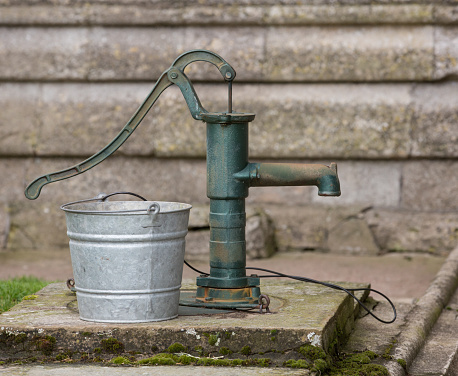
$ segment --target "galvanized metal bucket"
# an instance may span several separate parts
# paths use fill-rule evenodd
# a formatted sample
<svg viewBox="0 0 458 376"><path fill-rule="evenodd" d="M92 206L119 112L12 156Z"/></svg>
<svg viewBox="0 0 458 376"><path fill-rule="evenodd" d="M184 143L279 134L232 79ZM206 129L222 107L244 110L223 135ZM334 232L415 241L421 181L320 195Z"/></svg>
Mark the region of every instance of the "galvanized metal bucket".
<svg viewBox="0 0 458 376"><path fill-rule="evenodd" d="M185 203L141 201L103 201L108 196L65 204L60 207L65 211L78 306L81 320L120 323L132 323L167 320L177 317L185 248L185 239L188 229L188 222L191 205Z"/></svg>

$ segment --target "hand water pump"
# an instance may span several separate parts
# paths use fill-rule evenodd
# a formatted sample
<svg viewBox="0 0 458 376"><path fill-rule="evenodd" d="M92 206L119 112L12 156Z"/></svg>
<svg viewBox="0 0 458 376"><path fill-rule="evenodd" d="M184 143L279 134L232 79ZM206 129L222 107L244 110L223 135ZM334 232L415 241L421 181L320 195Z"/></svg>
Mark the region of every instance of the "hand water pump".
<svg viewBox="0 0 458 376"><path fill-rule="evenodd" d="M197 292L191 296L185 296L179 303L191 306L229 308L249 308L258 307L260 303L260 280L256 275L246 276L246 252L245 229L246 222L245 201L250 187L273 186L317 186L319 196L340 196L340 188L336 164L332 163L328 166L317 164L267 163L249 163L248 158L248 125L256 116L251 113L238 113L232 111L232 83L236 75L235 70L223 59L215 53L204 50L194 50L182 54L161 76L152 90L133 116L115 138L104 148L86 160L72 167L39 177L29 184L25 191L26 198L36 199L44 185L81 174L100 163L116 151L135 130L162 92L174 83L180 88L193 118L206 123L207 137L207 195L210 200L210 274L197 277ZM228 85L228 112L212 113L204 109L191 82L184 72L185 67L196 61L208 62L216 66Z"/></svg>

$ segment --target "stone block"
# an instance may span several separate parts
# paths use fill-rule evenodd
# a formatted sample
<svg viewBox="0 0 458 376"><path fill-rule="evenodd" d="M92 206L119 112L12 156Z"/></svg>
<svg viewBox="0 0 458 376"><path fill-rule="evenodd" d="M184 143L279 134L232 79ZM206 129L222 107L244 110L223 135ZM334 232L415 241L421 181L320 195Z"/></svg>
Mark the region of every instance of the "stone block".
<svg viewBox="0 0 458 376"><path fill-rule="evenodd" d="M410 95L411 85L281 85L273 84L268 86L260 85L234 85L234 110L241 112L256 112L256 119L250 125L250 155L255 158L406 158L411 151L410 137L413 114ZM148 84L67 84L41 84L38 91L36 84L17 84L17 93L23 93L25 102L36 103L34 124L30 122L28 117L16 119L17 136L10 138L11 145L6 148L12 155L65 156L89 156L100 150L114 138L131 117L153 86ZM118 154L138 156L185 157L204 157L206 148L205 123L195 121L191 116L180 91L175 86L166 90L135 132L119 150ZM198 85L196 90L206 110L219 112L227 110L227 90L225 85ZM0 121L7 123L11 120L5 116L23 106L18 94L9 100L6 93L0 100L5 109L5 115L0 114ZM421 139L422 131L429 123L441 118L441 113L433 112L423 116L420 104L417 108L417 138ZM451 141L443 150L443 156L453 153L454 147ZM431 147L426 139L421 146L426 152ZM454 91L445 86L445 94ZM450 104L449 111L455 111L454 105ZM24 144L23 139L32 140ZM423 91L427 96L428 89Z"/></svg>
<svg viewBox="0 0 458 376"><path fill-rule="evenodd" d="M396 156L403 158L409 153L409 125L413 113L409 107L410 100L407 86L396 87L389 85L308 85L280 85L247 87L243 92L234 94L235 108L256 113L257 117L250 127L250 152L257 157L272 158L366 158Z"/></svg>
<svg viewBox="0 0 458 376"><path fill-rule="evenodd" d="M185 260L190 261L204 261L208 263L209 257L209 248L210 232L208 228L206 229L192 230L187 233L186 240Z"/></svg>
<svg viewBox="0 0 458 376"><path fill-rule="evenodd" d="M89 156L96 153L108 144L121 130L135 112L138 107L146 97L153 85L138 85L74 84L66 84L64 85L43 85L42 93L37 108L42 126L36 146L37 155ZM118 152L123 154L154 155L154 133L151 135L151 126L146 126L149 122L145 120L130 139L121 148ZM149 120L152 114L148 115ZM156 111L152 111L153 115Z"/></svg>
<svg viewBox="0 0 458 376"><path fill-rule="evenodd" d="M87 46L91 38L87 28L37 28L31 27L19 28L2 28L0 35L0 76L2 80L81 80L87 78L92 58L88 53Z"/></svg>
<svg viewBox="0 0 458 376"><path fill-rule="evenodd" d="M435 63L435 70L434 79L441 79L449 77L454 78L458 77L458 27L437 27L435 30L435 56L436 54Z"/></svg>
<svg viewBox="0 0 458 376"><path fill-rule="evenodd" d="M458 161L437 160L435 161L414 161L404 164L402 170L402 187L400 207L407 210L440 211L456 211L458 208L458 196L455 189L458 185L458 174L456 173L458 166Z"/></svg>
<svg viewBox="0 0 458 376"><path fill-rule="evenodd" d="M0 251L6 249L7 247L8 236L10 231L10 217L8 209L6 205L2 204L0 204Z"/></svg>
<svg viewBox="0 0 458 376"><path fill-rule="evenodd" d="M25 27L23 28L3 28L0 39L0 78L8 80L93 80L97 81L156 80L173 62L181 54L196 47L224 53L224 58L237 68L239 79L255 79L261 77L260 62L263 58L264 31L248 27L244 28L170 28L159 27L152 30L145 28L61 28L60 29ZM209 64L196 63L186 71L192 79L198 79L224 81L217 69ZM34 64L27 63L34 60Z"/></svg>
<svg viewBox="0 0 458 376"><path fill-rule="evenodd" d="M267 28L246 26L236 27L156 27L152 29L141 27L109 27L68 27L60 28L16 27L4 28L0 40L0 78L7 80L89 80L99 81L154 80L182 53L197 47L218 52L237 69L239 81L278 81L282 82L325 81L384 81L431 80L434 75L434 30L432 26L393 27L389 26L371 27L290 27L278 26ZM193 64L188 73L192 79L222 81L218 72L208 64ZM453 56L448 50L438 56Z"/></svg>
<svg viewBox="0 0 458 376"><path fill-rule="evenodd" d="M373 234L369 228L367 223L364 219L356 218L350 218L341 222L329 232L327 246L331 253L351 255L370 255L374 256L379 253L379 249L374 240Z"/></svg>
<svg viewBox="0 0 458 376"><path fill-rule="evenodd" d="M166 160L135 158L113 157L106 160L102 164L79 176L66 180L47 185L43 189L38 201L48 201L61 204L75 200L94 197L101 192L108 193L120 191L130 191L141 195L150 200L174 201L190 203L206 203L206 170L205 161L191 160ZM56 159L38 159L28 162L25 181L29 182L41 175L72 166L80 160L72 159ZM22 199L22 192L17 199Z"/></svg>
<svg viewBox="0 0 458 376"><path fill-rule="evenodd" d="M255 208L253 213L251 210L247 210L246 233L246 250L248 259L252 259L267 258L273 255L277 250L275 238L275 233L273 220L269 217L263 209L259 208Z"/></svg>
<svg viewBox="0 0 458 376"><path fill-rule="evenodd" d="M321 197L316 194L312 194L312 202L331 206L338 205L353 205L351 204L385 207L398 207L401 195L401 189L407 189L405 180L401 188L401 172L404 164L396 161L376 161L372 162L364 161L343 161L338 163L338 173L341 186L342 195L339 197Z"/></svg>
<svg viewBox="0 0 458 376"><path fill-rule="evenodd" d="M451 4L435 4L434 9L434 17L436 22L442 24L446 24L444 25L451 24L456 25L458 22L458 6L450 3Z"/></svg>
<svg viewBox="0 0 458 376"><path fill-rule="evenodd" d="M37 148L37 144L42 126L38 112L38 98L41 91L39 85L28 85L24 86L11 83L0 84L0 106L2 110L0 113L0 154L4 156L17 155L33 155Z"/></svg>
<svg viewBox="0 0 458 376"><path fill-rule="evenodd" d="M24 189L26 185L26 170L27 166L30 162L30 159L0 158L0 180L3 184L0 184L0 203L6 205L13 201L24 199Z"/></svg>
<svg viewBox="0 0 458 376"><path fill-rule="evenodd" d="M189 229L205 229L209 228L209 206L207 205L193 205L193 206L190 212L189 223L188 225Z"/></svg>
<svg viewBox="0 0 458 376"><path fill-rule="evenodd" d="M7 244L7 249L18 249L31 248L35 249L51 247L51 248L66 247L68 246L67 230L64 213L60 211L59 206L47 203L35 202L10 203L9 209L10 221L11 221Z"/></svg>
<svg viewBox="0 0 458 376"><path fill-rule="evenodd" d="M22 301L7 313L0 316L0 335L7 338L2 345L1 360L23 361L33 355L40 361L62 354L62 349L71 348L78 357L99 346L103 340L115 338L122 346L116 354L106 348L98 354L106 363L115 356L121 355L127 357L134 353L143 359L165 352L174 343L182 344L195 357L203 355L194 349L200 349L210 356L217 356L221 348L229 349L237 359L268 358L272 368L259 368L251 372L249 366L236 372L245 374L246 369L250 374L289 375L304 375L304 369L298 373L283 369L277 372L275 367L281 367L286 360L302 358L304 364L313 363L312 355L304 356L293 350L305 345L311 345L331 352L336 344L345 343L354 324L358 309L349 296L326 287L294 281L263 281L263 293L271 297L270 308L274 314L264 315L233 311L205 311L202 315L202 309L180 307L177 319L166 322L151 322L138 325L129 325L113 323L88 322L80 319L75 294L70 294L64 283L53 283L38 292L35 300ZM343 283L342 287L351 290L367 288L368 283ZM46 347L46 356L37 343L42 344L48 338L54 338L53 345ZM179 371L180 366L170 370L171 374L192 374L196 369ZM204 374L223 375L228 373L227 368L223 367L221 373L215 368ZM363 301L367 299L367 293L357 293L357 297ZM197 287L190 284L183 286L185 291ZM214 336L218 341L209 341L208 335ZM252 356L245 355L247 346ZM82 371L80 367L73 374ZM27 335L19 337L20 333Z"/></svg>
<svg viewBox="0 0 458 376"><path fill-rule="evenodd" d="M369 226L378 245L383 252L425 252L438 255L443 255L454 249L458 241L458 213L428 212L409 211L389 210L376 208L365 213L365 217Z"/></svg>
<svg viewBox="0 0 458 376"><path fill-rule="evenodd" d="M458 83L453 82L439 84L421 85L413 88L412 93L415 116L413 117L412 128L412 155L416 157L458 157L458 109L457 103L458 91Z"/></svg>
<svg viewBox="0 0 458 376"><path fill-rule="evenodd" d="M340 225L343 221L356 216L364 210L364 207L355 206L353 207L327 207L316 205L308 206L270 205L265 208L266 212L272 219L275 225L275 234L278 250L282 252L297 250L315 250L334 251L329 247L328 240L331 232Z"/></svg>
<svg viewBox="0 0 458 376"><path fill-rule="evenodd" d="M266 39L266 60L263 69L267 80L280 81L333 81L337 80L350 81L415 80L419 81L432 79L433 75L434 52L433 27L429 26L395 28L391 26L383 26L375 28L363 27L329 27L325 28L313 27L268 28Z"/></svg>
<svg viewBox="0 0 458 376"><path fill-rule="evenodd" d="M451 5L401 3L393 1L382 4L351 3L317 2L313 4L304 4L291 2L273 3L269 1L258 1L254 2L236 1L229 3L220 2L212 4L187 1L146 3L119 0L115 2L103 3L95 1L68 4L62 3L58 5L33 3L33 12L25 5L6 4L0 13L0 24L15 25L120 25L131 26L135 25L150 26L215 25L272 25L349 24L415 24L430 23L434 18L440 22L448 23L454 20L450 14Z"/></svg>

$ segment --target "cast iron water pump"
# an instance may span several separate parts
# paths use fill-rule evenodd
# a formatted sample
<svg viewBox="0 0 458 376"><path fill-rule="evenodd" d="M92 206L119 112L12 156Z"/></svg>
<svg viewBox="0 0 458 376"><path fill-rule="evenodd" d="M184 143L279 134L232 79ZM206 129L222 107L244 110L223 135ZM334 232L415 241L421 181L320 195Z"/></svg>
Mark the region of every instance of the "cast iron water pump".
<svg viewBox="0 0 458 376"><path fill-rule="evenodd" d="M223 59L215 53L204 50L194 50L183 54L163 73L150 93L133 116L120 132L106 147L83 162L66 169L39 177L29 184L25 191L26 198L36 199L44 185L78 175L97 165L117 150L134 131L163 91L174 83L179 87L194 119L205 121L207 129L207 195L210 200L210 274L198 277L196 283L198 287L195 295L184 297L179 304L194 306L229 308L252 308L260 305L260 279L256 276L246 276L246 252L245 229L246 222L245 201L250 187L271 186L317 186L319 196L340 196L340 188L336 164L332 163L328 166L316 164L266 163L249 163L248 158L248 124L255 119L255 114L247 113L237 113L232 111L232 82L236 75L235 70ZM197 61L209 62L218 68L229 88L227 112L211 113L204 109L189 79L184 72L185 66Z"/></svg>

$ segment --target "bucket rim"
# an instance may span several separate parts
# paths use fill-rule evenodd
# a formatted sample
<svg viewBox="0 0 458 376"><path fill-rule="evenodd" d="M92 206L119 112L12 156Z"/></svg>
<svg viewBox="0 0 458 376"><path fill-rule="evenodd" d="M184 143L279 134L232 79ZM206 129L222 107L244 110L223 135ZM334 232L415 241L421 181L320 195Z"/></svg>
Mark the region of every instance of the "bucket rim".
<svg viewBox="0 0 458 376"><path fill-rule="evenodd" d="M61 205L59 208L65 212L79 214L96 214L106 215L129 214L149 214L149 206L155 203L160 204L176 204L182 207L165 211L161 210L156 214L164 214L182 212L189 211L192 207L192 205L187 203L168 201L112 201L106 202L91 200L83 200L71 202ZM146 205L145 209L115 210L110 211L106 210L95 210L93 209L89 210L75 209L69 208L69 206L78 204L82 204L93 201L98 202L105 204L116 203L123 203L127 202L132 203L134 202L147 204Z"/></svg>

